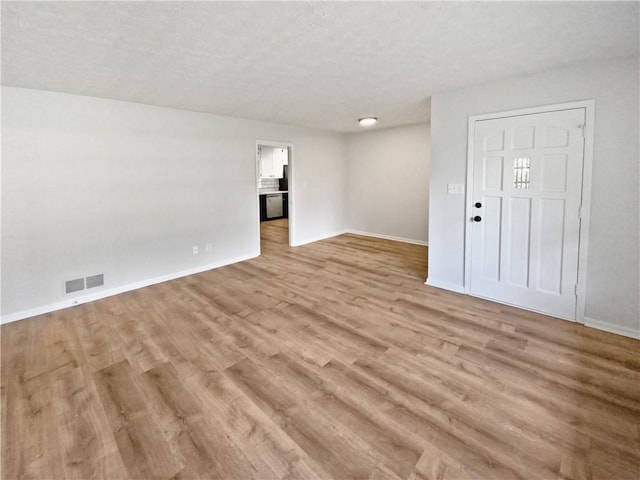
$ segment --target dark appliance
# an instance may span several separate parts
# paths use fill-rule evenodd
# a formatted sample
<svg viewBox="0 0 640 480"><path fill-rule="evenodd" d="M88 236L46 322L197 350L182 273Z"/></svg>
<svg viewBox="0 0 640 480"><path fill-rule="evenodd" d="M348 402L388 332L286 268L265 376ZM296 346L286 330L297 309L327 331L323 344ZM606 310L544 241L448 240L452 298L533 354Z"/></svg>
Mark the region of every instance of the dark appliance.
<svg viewBox="0 0 640 480"><path fill-rule="evenodd" d="M288 191L288 165L284 165L283 168L283 178L279 179L279 190L282 191Z"/></svg>

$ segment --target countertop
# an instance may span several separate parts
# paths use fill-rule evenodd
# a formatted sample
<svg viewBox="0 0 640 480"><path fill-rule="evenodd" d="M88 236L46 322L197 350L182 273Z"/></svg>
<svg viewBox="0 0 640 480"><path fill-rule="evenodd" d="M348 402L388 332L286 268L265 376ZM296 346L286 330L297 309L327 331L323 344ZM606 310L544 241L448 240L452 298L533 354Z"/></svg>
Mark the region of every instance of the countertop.
<svg viewBox="0 0 640 480"><path fill-rule="evenodd" d="M259 191L259 195L279 194L288 193L288 190L273 190L269 191Z"/></svg>

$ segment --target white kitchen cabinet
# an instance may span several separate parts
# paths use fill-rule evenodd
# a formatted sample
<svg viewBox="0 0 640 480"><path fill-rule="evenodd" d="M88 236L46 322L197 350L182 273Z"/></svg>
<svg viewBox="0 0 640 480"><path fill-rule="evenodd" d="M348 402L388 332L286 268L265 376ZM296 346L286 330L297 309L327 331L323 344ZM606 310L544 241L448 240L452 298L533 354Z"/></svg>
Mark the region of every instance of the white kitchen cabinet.
<svg viewBox="0 0 640 480"><path fill-rule="evenodd" d="M274 166L281 166L288 165L288 149L286 148L277 147L273 149L273 154Z"/></svg>
<svg viewBox="0 0 640 480"><path fill-rule="evenodd" d="M260 146L260 178L283 178L283 165L288 164L288 154L287 149L277 148L266 146Z"/></svg>
<svg viewBox="0 0 640 480"><path fill-rule="evenodd" d="M259 147L260 171L260 178L273 178L273 149L270 147L264 146Z"/></svg>

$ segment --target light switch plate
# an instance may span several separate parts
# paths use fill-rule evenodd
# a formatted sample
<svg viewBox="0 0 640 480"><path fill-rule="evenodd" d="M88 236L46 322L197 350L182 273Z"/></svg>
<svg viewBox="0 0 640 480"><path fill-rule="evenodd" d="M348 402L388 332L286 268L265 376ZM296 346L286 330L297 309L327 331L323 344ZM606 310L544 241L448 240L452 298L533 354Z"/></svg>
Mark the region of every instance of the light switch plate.
<svg viewBox="0 0 640 480"><path fill-rule="evenodd" d="M464 184L448 184L447 187L447 193L450 194L463 194L464 192Z"/></svg>

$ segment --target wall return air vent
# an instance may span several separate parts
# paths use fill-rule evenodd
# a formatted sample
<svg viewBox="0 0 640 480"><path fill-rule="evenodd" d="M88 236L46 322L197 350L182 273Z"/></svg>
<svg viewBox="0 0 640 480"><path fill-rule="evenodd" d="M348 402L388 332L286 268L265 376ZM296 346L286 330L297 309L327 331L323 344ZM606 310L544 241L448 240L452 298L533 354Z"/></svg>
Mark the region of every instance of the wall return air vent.
<svg viewBox="0 0 640 480"><path fill-rule="evenodd" d="M104 285L104 274L96 274L98 275L89 276L85 278L81 278L70 280L65 282L65 293L68 294L80 291L86 289L97 287Z"/></svg>

